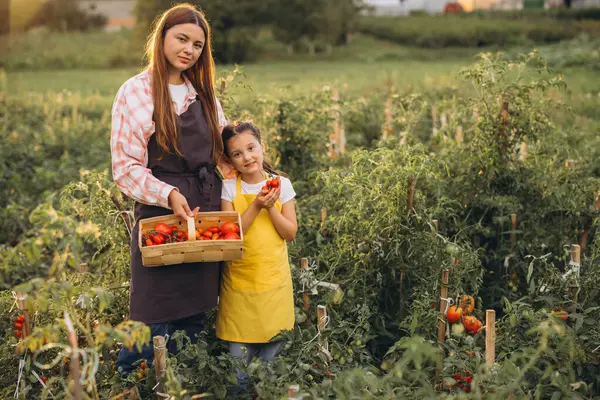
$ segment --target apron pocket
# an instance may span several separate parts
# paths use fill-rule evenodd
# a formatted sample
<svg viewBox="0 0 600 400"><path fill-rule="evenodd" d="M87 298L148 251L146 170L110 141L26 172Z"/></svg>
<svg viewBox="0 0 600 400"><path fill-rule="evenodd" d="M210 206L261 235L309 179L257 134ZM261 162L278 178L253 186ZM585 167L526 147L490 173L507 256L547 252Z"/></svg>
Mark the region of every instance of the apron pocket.
<svg viewBox="0 0 600 400"><path fill-rule="evenodd" d="M263 292L275 289L281 287L282 283L282 278L281 269L278 265L274 266L258 265L260 266L242 265L234 265L228 264L223 278L230 284L233 290L247 292Z"/></svg>

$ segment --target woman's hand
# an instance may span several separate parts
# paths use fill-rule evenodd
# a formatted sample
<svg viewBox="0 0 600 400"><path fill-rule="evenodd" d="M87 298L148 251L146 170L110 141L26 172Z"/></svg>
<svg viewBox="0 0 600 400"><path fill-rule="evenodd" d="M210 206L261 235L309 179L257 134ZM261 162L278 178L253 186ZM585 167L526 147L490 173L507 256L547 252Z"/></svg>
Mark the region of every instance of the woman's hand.
<svg viewBox="0 0 600 400"><path fill-rule="evenodd" d="M262 190L257 196L254 201L259 208L263 208L268 209L273 207L280 196L280 188L277 188L270 191Z"/></svg>
<svg viewBox="0 0 600 400"><path fill-rule="evenodd" d="M174 214L184 219L188 217L193 217L197 215L200 208L196 207L194 210L190 210L190 208L186 199L179 191L174 189L170 193L168 197L169 207L173 210Z"/></svg>

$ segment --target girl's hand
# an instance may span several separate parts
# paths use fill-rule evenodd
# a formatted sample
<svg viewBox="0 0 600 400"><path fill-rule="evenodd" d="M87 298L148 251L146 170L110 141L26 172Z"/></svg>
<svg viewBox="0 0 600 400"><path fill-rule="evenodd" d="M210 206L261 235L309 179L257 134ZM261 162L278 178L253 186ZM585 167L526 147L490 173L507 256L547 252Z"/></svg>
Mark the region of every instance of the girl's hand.
<svg viewBox="0 0 600 400"><path fill-rule="evenodd" d="M174 189L170 193L168 199L170 208L173 210L174 214L184 219L188 217L193 217L197 215L200 208L196 207L194 210L190 210L190 208L186 199L179 191Z"/></svg>
<svg viewBox="0 0 600 400"><path fill-rule="evenodd" d="M263 208L268 209L273 207L280 196L280 190L281 189L277 188L270 191L262 189L255 199L256 204L259 208Z"/></svg>

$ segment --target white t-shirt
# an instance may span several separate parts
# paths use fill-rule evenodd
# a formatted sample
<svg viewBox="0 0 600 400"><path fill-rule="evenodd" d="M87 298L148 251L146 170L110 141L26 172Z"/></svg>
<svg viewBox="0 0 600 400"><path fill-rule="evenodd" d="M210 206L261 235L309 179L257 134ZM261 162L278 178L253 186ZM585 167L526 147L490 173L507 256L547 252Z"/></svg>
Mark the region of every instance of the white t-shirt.
<svg viewBox="0 0 600 400"><path fill-rule="evenodd" d="M281 176L280 201L283 204L293 199L296 195L290 180L288 178ZM221 199L233 202L237 190L236 186L237 178L231 178L233 179L223 180ZM251 184L247 183L242 180L241 185L242 194L258 194L266 183L266 179L256 184Z"/></svg>
<svg viewBox="0 0 600 400"><path fill-rule="evenodd" d="M175 85L169 84L169 89L172 99L175 103L178 114L182 109L188 94L188 90L187 85L184 83L180 85Z"/></svg>

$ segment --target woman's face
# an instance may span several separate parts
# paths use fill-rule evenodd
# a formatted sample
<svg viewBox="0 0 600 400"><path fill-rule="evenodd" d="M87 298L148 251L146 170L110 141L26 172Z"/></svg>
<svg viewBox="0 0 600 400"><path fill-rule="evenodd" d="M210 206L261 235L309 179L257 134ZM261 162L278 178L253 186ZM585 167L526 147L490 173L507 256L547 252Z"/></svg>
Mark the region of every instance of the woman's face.
<svg viewBox="0 0 600 400"><path fill-rule="evenodd" d="M250 174L262 171L263 159L263 154L261 145L251 132L246 131L228 140L227 145L228 146L227 150L232 164L237 170L243 174Z"/></svg>
<svg viewBox="0 0 600 400"><path fill-rule="evenodd" d="M169 64L169 68L182 72L186 70L195 64L199 58L205 45L205 34L203 30L200 26L190 23L172 26L168 31L167 29L164 40L164 54Z"/></svg>

